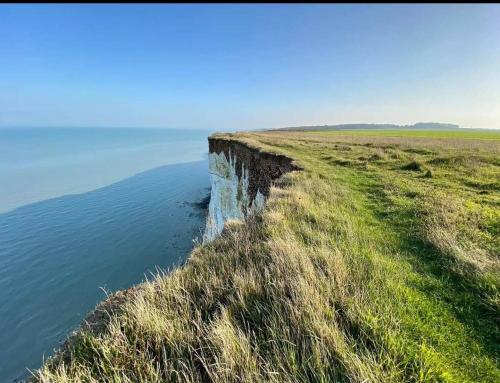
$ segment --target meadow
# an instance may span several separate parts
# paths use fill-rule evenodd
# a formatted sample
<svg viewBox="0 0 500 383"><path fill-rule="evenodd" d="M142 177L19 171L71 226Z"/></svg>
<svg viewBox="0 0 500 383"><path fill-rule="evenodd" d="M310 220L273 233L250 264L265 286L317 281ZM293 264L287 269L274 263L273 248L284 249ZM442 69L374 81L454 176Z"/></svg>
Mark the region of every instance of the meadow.
<svg viewBox="0 0 500 383"><path fill-rule="evenodd" d="M499 326L500 248L500 135L495 133L415 132L271 132L224 134L224 138L242 141L251 146L292 157L304 170L284 175L272 189L265 212L245 222L229 222L220 239L196 247L185 265L109 298L88 318L88 322L67 341L60 353L46 363L33 379L40 382L467 382L500 382L500 330Z"/></svg>
<svg viewBox="0 0 500 383"><path fill-rule="evenodd" d="M483 140L489 139L496 140L500 140L500 131L498 130L475 129L437 130L413 130L409 129L405 130L382 130L372 129L370 130L342 130L320 131L322 135L346 135L351 136L404 137L444 138L478 139ZM302 132L308 134L317 134L318 132L313 131L311 132Z"/></svg>

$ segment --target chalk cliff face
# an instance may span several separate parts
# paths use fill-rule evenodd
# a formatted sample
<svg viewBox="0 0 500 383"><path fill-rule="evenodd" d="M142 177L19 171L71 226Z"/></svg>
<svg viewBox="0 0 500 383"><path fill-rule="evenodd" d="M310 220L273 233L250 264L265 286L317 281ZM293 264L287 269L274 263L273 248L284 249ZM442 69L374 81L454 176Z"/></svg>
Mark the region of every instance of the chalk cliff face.
<svg viewBox="0 0 500 383"><path fill-rule="evenodd" d="M241 142L233 141L227 138L209 137L209 169L211 181L211 194L206 227L204 235L204 242L211 241L222 232L225 222L230 219L236 219L243 220L247 217L261 210L264 206L266 197L268 196L272 181L287 172L299 169L296 165L292 164L292 160L285 156L263 152L248 146Z"/></svg>

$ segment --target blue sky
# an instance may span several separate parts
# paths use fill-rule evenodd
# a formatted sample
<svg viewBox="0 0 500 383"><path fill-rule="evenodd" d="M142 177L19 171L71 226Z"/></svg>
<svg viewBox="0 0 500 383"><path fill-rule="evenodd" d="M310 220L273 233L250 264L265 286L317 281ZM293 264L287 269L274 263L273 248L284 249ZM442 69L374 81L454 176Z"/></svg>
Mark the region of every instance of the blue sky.
<svg viewBox="0 0 500 383"><path fill-rule="evenodd" d="M246 129L334 123L367 122L412 123L416 121L440 121L475 127L500 127L500 5L328 5L0 5L0 126L124 126L225 129Z"/></svg>

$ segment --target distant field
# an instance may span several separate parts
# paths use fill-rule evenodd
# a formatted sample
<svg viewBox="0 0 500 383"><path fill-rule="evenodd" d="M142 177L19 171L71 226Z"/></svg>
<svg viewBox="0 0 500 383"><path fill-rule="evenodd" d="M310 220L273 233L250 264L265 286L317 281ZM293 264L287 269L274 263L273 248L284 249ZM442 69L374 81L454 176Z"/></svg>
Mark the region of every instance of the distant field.
<svg viewBox="0 0 500 383"><path fill-rule="evenodd" d="M420 137L443 138L456 138L477 139L500 140L500 130L487 131L483 130L444 131L430 130L327 130L323 131L317 130L319 131L305 131L299 132L305 134L317 134L319 133L329 135L337 135L372 136L374 135L388 137Z"/></svg>

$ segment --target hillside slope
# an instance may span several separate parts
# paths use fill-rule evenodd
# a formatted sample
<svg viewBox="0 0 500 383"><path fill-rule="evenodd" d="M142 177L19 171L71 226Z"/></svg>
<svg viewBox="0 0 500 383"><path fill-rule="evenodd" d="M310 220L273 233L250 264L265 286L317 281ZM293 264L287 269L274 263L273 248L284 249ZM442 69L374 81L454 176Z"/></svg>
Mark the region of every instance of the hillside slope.
<svg viewBox="0 0 500 383"><path fill-rule="evenodd" d="M34 379L41 382L413 382L500 382L499 351L500 223L500 140L448 138L333 135L315 132L266 132L229 135L251 146L292 157L304 170L286 174L271 191L265 212L244 224L232 221L219 239L196 248L185 266L110 298L89 318L91 322L72 337L58 355L47 362Z"/></svg>

